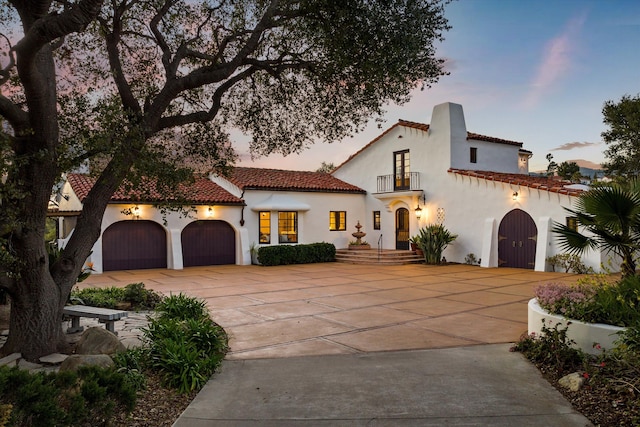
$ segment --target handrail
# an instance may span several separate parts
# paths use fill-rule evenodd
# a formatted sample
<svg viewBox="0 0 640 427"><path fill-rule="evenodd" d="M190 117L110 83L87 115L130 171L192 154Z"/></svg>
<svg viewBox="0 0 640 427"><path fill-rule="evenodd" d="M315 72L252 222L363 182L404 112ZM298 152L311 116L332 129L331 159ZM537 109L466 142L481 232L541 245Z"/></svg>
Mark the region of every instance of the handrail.
<svg viewBox="0 0 640 427"><path fill-rule="evenodd" d="M383 236L381 233L380 236L378 240L377 248L378 252L378 263L380 262L381 258L382 246L382 242Z"/></svg>

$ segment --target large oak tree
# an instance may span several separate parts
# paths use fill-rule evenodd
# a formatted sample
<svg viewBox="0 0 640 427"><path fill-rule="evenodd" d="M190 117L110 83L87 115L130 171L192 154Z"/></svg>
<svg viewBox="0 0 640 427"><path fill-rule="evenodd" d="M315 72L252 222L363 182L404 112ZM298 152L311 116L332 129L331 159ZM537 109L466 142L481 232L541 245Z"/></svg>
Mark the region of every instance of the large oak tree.
<svg viewBox="0 0 640 427"><path fill-rule="evenodd" d="M126 182L134 186L140 176L155 178L158 185L171 186L192 175L192 167L222 168L234 162L229 133L234 128L251 136L251 149L258 154L296 152L313 141L334 141L359 130L372 118L380 118L387 103L405 103L415 88L428 86L444 74L442 60L435 57L435 45L448 28L441 0L0 0L0 204L0 287L9 294L11 302L10 333L2 353L20 352L31 361L61 349L65 342L60 320L62 309L99 234L103 214L113 192ZM50 263L44 239L46 218L51 196L64 172L87 167L97 179L85 201L74 232L60 256Z"/></svg>

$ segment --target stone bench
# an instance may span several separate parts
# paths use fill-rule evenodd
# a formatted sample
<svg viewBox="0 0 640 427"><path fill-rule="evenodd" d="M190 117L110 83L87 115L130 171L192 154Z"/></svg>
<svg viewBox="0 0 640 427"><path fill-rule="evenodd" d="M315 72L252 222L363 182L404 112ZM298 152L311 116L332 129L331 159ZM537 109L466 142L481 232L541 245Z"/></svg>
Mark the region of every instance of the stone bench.
<svg viewBox="0 0 640 427"><path fill-rule="evenodd" d="M104 323L107 330L117 335L114 328L114 322L120 320L123 318L128 316L128 312L126 311L80 305L70 305L64 307L63 314L71 318L71 327L67 329L68 333L82 332L83 328L80 324L80 317L97 318L100 323Z"/></svg>

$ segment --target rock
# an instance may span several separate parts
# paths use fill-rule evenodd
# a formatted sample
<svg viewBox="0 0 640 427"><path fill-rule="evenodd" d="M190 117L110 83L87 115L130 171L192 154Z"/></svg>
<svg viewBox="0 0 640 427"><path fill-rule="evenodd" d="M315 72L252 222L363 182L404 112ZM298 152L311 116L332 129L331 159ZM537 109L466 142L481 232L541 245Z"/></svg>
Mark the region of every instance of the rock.
<svg viewBox="0 0 640 427"><path fill-rule="evenodd" d="M21 353L13 353L0 359L0 366L6 366L13 367L17 366L18 360L22 358L22 357Z"/></svg>
<svg viewBox="0 0 640 427"><path fill-rule="evenodd" d="M33 363L28 361L24 359L20 359L17 365L19 369L24 370L31 371L42 368L42 365L37 363Z"/></svg>
<svg viewBox="0 0 640 427"><path fill-rule="evenodd" d="M579 372L575 372L567 375L559 379L558 384L572 391L577 391L584 385L585 379L583 375Z"/></svg>
<svg viewBox="0 0 640 427"><path fill-rule="evenodd" d="M62 363L67 357L68 359L68 355L64 354L56 353L54 353L49 355L41 357L38 362L49 365L57 365Z"/></svg>
<svg viewBox="0 0 640 427"><path fill-rule="evenodd" d="M89 366L96 366L106 368L113 366L114 363L111 357L105 354L83 355L74 354L68 357L60 366L59 371L77 371L80 367Z"/></svg>
<svg viewBox="0 0 640 427"><path fill-rule="evenodd" d="M93 355L104 354L109 355L126 350L124 346L114 334L101 327L92 327L85 330L77 344L76 349L76 354Z"/></svg>

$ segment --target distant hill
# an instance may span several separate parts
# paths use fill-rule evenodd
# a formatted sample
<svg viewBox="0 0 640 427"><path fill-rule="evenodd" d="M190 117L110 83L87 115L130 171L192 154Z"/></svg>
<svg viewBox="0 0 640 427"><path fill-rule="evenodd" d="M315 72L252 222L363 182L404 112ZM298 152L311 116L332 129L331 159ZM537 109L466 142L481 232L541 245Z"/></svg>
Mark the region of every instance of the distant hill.
<svg viewBox="0 0 640 427"><path fill-rule="evenodd" d="M581 175L586 177L593 178L595 174L599 178L604 177L604 171L601 165L597 163L588 160L580 159L576 159L574 160L567 160L567 162L575 162L580 167L580 171ZM531 172L537 175L546 175L546 170L539 171Z"/></svg>

